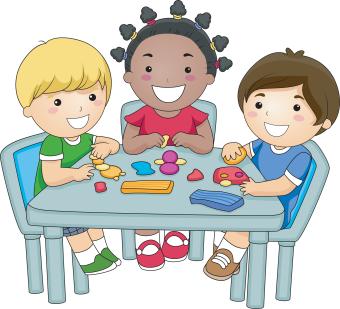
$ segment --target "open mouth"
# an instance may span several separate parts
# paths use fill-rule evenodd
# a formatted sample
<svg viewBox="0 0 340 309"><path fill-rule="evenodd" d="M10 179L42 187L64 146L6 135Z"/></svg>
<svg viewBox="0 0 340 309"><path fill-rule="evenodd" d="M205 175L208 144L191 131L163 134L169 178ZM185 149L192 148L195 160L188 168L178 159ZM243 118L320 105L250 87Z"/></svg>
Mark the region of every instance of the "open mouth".
<svg viewBox="0 0 340 309"><path fill-rule="evenodd" d="M170 87L162 87L152 86L154 92L158 99L163 102L167 103L171 103L179 99L183 93L184 91L185 86L183 84L182 86Z"/></svg>
<svg viewBox="0 0 340 309"><path fill-rule="evenodd" d="M85 116L77 118L67 118L67 120L70 126L76 129L80 129L85 127L87 124L89 119L89 115L85 115Z"/></svg>
<svg viewBox="0 0 340 309"><path fill-rule="evenodd" d="M271 135L275 137L277 137L281 136L285 134L289 127L288 125L276 125L270 124L265 122L264 125L267 132Z"/></svg>

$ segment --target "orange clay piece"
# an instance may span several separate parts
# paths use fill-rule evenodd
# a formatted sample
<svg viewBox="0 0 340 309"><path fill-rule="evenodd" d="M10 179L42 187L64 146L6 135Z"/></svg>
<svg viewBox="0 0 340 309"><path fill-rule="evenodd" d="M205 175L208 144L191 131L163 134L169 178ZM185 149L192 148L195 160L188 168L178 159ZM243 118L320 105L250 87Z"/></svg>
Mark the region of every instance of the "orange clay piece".
<svg viewBox="0 0 340 309"><path fill-rule="evenodd" d="M100 159L93 159L92 162L94 165L99 165L104 164L104 160Z"/></svg>
<svg viewBox="0 0 340 309"><path fill-rule="evenodd" d="M120 176L124 176L127 174L124 172L117 166L110 165L110 166L108 169L100 171L101 176L106 178L113 179L116 181L118 181Z"/></svg>
<svg viewBox="0 0 340 309"><path fill-rule="evenodd" d="M247 155L246 149L244 147L240 147L241 153L241 155L236 155L238 156L234 159L230 159L228 160L224 157L223 159L226 164L231 165L236 165L243 161Z"/></svg>

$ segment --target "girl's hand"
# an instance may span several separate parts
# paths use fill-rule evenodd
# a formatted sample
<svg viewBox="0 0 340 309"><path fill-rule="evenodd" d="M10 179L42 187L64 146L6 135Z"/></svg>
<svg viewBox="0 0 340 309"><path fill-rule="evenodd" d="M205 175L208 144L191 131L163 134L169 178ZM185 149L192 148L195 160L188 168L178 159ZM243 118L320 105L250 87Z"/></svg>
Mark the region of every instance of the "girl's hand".
<svg viewBox="0 0 340 309"><path fill-rule="evenodd" d="M260 189L259 187L260 183L258 183L254 182L250 177L249 182L244 182L244 183L240 185L242 191L244 195L249 195L247 194L254 196L260 196Z"/></svg>
<svg viewBox="0 0 340 309"><path fill-rule="evenodd" d="M158 133L153 133L151 134L150 134L143 136L146 140L146 142L147 148L151 148L156 146L157 147L161 147L164 141L163 137Z"/></svg>
<svg viewBox="0 0 340 309"><path fill-rule="evenodd" d="M190 138L192 138L192 135L181 132L180 132L176 134L172 139L175 146L180 147L178 146L188 147L189 145Z"/></svg>
<svg viewBox="0 0 340 309"><path fill-rule="evenodd" d="M238 143L234 142L235 143L229 143L225 145L224 146L222 152L222 158L226 158L226 160L235 159L236 159L237 156L241 156L242 154L240 147L242 147L243 146Z"/></svg>
<svg viewBox="0 0 340 309"><path fill-rule="evenodd" d="M104 159L109 155L112 153L112 145L104 142L102 143L98 143L91 146L93 148L92 153L92 155L99 159ZM118 144L118 148L119 150L119 146Z"/></svg>

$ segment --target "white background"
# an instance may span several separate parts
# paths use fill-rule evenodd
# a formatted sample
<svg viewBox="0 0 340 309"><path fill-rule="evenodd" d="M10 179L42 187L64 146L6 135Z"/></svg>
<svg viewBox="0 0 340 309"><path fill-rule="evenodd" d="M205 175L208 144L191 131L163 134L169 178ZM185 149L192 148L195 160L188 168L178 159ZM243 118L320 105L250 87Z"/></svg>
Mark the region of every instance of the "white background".
<svg viewBox="0 0 340 309"><path fill-rule="evenodd" d="M218 115L216 146L222 146L225 142L234 141L245 143L254 138L245 124L237 103L237 87L242 77L251 65L261 57L271 52L282 51L287 47L297 50L304 49L307 55L316 58L327 66L340 82L339 20L337 1L250 1L200 1L186 0L187 16L193 19L197 14L207 11L212 14L212 23L208 32L211 37L217 34L227 35L231 42L223 54L234 60L234 65L228 72L217 74L216 82L206 90L202 97L217 104ZM33 121L24 117L15 94L15 77L17 68L24 57L39 41L61 36L72 37L84 40L95 46L106 57L112 72L113 82L112 95L105 114L93 132L120 139L119 112L122 104L135 98L134 92L122 80L123 64L118 64L109 56L110 48L127 45L119 35L118 26L123 23L133 23L138 29L143 25L139 18L141 6L148 5L157 12L159 18L169 16L170 1L129 0L121 1L11 1L2 2L0 24L1 41L0 56L0 87L1 91L0 116L0 149L17 139L41 132ZM168 263L162 270L155 272L140 271L135 261L124 261L121 267L113 272L90 278L90 291L88 295L78 296L73 293L70 249L64 241L67 294L67 302L57 308L89 308L101 306L131 308L191 308L245 308L245 304L229 302L229 282L218 282L207 278L202 271L205 261L197 262ZM339 222L338 179L336 171L339 166L337 140L340 124L336 123L331 130L315 139L325 152L331 166L331 173L317 208L303 237L296 245L293 280L292 301L281 303L275 300L277 244L270 244L268 250L268 265L266 291L266 308L312 308L330 306L334 309L339 290ZM0 308L11 308L23 306L31 308L45 308L49 306L46 293L38 295L29 295L27 290L24 240L17 227L10 206L2 177L0 177L0 225L2 233L0 255ZM106 231L110 246L121 256L120 231ZM207 232L205 260L210 256L212 244L212 234Z"/></svg>

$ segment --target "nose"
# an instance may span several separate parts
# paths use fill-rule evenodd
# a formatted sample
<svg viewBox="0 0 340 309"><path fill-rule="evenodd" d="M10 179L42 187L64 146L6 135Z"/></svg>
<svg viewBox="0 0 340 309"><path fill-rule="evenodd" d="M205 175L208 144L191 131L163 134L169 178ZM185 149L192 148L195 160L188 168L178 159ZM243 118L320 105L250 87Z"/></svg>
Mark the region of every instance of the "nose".
<svg viewBox="0 0 340 309"><path fill-rule="evenodd" d="M266 116L269 116L269 114L267 110L266 112Z"/></svg>
<svg viewBox="0 0 340 309"><path fill-rule="evenodd" d="M80 113L82 110L82 106L80 106L80 111L79 109Z"/></svg>

